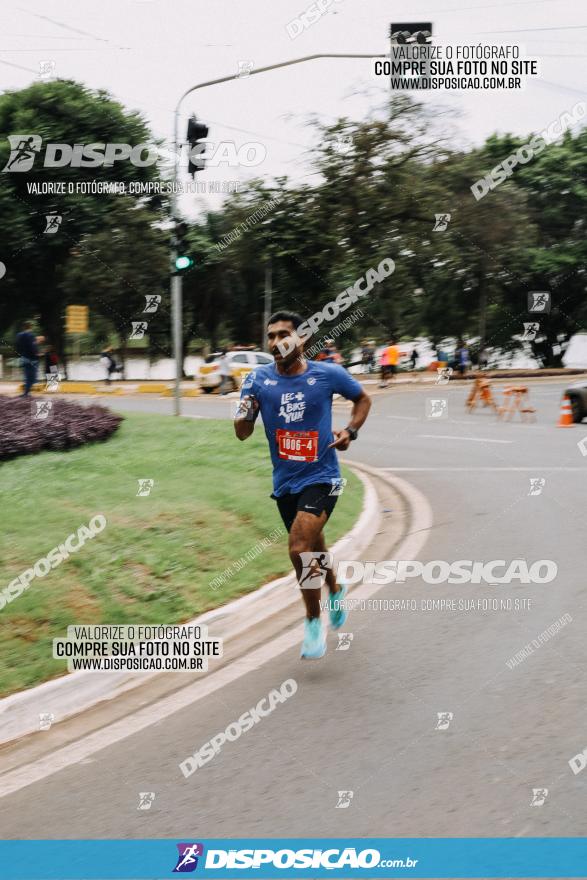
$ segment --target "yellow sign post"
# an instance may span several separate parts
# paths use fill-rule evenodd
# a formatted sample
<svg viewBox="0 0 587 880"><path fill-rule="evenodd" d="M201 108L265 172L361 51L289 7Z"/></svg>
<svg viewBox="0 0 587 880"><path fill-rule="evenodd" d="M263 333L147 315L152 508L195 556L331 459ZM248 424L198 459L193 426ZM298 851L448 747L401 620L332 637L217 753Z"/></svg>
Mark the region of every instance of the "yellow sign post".
<svg viewBox="0 0 587 880"><path fill-rule="evenodd" d="M66 308L66 334L84 334L88 332L88 318L89 308L85 305L68 305Z"/></svg>

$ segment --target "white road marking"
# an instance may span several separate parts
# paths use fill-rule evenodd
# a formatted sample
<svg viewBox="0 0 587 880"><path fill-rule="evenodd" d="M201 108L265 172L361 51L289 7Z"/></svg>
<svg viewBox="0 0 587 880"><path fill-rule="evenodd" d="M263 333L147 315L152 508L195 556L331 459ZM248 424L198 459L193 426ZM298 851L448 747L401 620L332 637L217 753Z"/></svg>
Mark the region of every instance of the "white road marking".
<svg viewBox="0 0 587 880"><path fill-rule="evenodd" d="M418 417L401 415L396 415L390 414L385 417L390 418L403 420L418 421L423 421L423 416L422 418Z"/></svg>
<svg viewBox="0 0 587 880"><path fill-rule="evenodd" d="M421 434L416 436L421 438L434 439L459 440L459 441L466 440L478 442L505 444L510 444L515 442L511 440L493 439L487 438L469 437L448 435L430 434Z"/></svg>
<svg viewBox="0 0 587 880"><path fill-rule="evenodd" d="M87 761L90 756L152 725L198 701L259 667L300 643L304 626L300 625L236 660L211 675L140 710L30 763L14 769L0 777L0 799L58 772L71 765ZM412 515L411 530L395 553L398 559L417 559L426 541L433 522L432 509L426 497L417 488L396 476L395 481L399 486L399 490L408 500ZM363 584L349 594L354 598L366 600L385 587L380 584Z"/></svg>
<svg viewBox="0 0 587 880"><path fill-rule="evenodd" d="M587 467L557 466L536 465L532 467L524 466L480 466L456 467L446 466L436 467L424 466L426 467L414 466L384 467L380 470L394 472L398 471L415 472L423 471L428 472L472 472L476 471L493 472L533 472L552 471L571 472L582 471L587 473Z"/></svg>

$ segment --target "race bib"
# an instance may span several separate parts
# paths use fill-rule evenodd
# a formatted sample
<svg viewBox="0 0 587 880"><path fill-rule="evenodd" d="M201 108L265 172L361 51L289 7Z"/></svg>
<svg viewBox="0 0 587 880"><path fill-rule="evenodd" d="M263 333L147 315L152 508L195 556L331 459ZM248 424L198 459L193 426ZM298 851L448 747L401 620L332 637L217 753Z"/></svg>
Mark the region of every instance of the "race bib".
<svg viewBox="0 0 587 880"><path fill-rule="evenodd" d="M282 459L298 461L313 462L317 460L318 456L318 431L290 431L283 429L276 429L276 437L279 457Z"/></svg>

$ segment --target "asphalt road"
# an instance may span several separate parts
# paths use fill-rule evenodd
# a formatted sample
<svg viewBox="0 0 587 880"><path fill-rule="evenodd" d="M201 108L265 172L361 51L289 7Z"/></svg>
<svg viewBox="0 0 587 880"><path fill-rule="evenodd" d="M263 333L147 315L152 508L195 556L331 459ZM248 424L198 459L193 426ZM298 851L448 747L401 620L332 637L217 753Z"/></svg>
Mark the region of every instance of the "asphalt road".
<svg viewBox="0 0 587 880"><path fill-rule="evenodd" d="M587 709L584 696L586 590L585 586L587 461L576 445L587 433L587 425L556 429L561 383L532 383L531 398L538 411L534 424L501 423L488 411L465 414L463 385L397 387L376 395L370 420L352 450L352 458L395 472L421 490L431 505L435 519L419 559L423 561L553 560L559 568L554 582L543 584L424 584L421 579L381 587L378 598L416 600L416 610L355 610L344 629L354 635L349 651L332 650L320 663L300 663L296 646L208 697L111 746L0 801L0 833L6 838L97 838L299 836L584 836L587 773L574 775L567 761L587 747ZM177 765L289 677L299 684L296 694L185 780ZM506 662L564 614L573 619L511 670ZM230 401L198 399L186 402L185 413L204 417L230 415ZM143 399L116 401L115 406L165 412L170 401ZM432 599L466 600L467 610L425 610L421 602ZM448 399L447 418L426 418L427 398ZM156 792L150 810L137 810L139 792ZM549 789L543 804L532 806L533 789ZM539 495L529 495L531 478L546 480ZM438 713L453 713L447 729L437 729ZM354 792L347 808L337 807L340 791ZM337 404L335 421L342 426L347 412ZM489 607L470 607L487 598Z"/></svg>

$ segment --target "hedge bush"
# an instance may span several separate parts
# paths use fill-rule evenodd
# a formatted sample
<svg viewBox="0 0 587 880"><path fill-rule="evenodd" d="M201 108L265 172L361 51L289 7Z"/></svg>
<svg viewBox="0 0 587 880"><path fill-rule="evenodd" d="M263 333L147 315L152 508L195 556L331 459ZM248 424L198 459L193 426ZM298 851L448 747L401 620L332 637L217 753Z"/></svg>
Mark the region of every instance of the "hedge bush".
<svg viewBox="0 0 587 880"><path fill-rule="evenodd" d="M42 450L67 450L90 442L108 439L121 423L122 417L103 407L95 405L87 406L49 397L39 398L13 398L0 396L0 460L26 454L36 453Z"/></svg>

